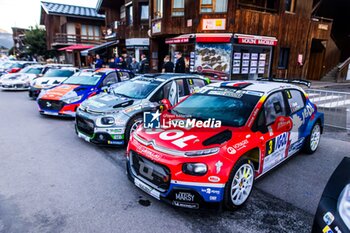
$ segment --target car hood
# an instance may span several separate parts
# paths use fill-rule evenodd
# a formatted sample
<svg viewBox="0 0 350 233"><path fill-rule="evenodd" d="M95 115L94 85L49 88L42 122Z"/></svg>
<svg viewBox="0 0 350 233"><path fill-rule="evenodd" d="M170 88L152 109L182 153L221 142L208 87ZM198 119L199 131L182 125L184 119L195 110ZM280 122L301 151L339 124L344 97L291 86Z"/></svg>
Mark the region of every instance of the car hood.
<svg viewBox="0 0 350 233"><path fill-rule="evenodd" d="M78 85L71 85L63 84L61 85L60 85L51 89L47 90L44 95L40 97L41 99L60 100L61 100L63 96L70 94L71 92L75 92L76 93L71 93L75 96L82 94L82 92L88 88L89 87L86 87Z"/></svg>
<svg viewBox="0 0 350 233"><path fill-rule="evenodd" d="M135 99L118 96L112 94L104 93L99 95L98 95L91 98L87 100L83 103L82 108L85 108L89 110L87 111L99 112L103 113L104 112L109 112L121 109L132 105L138 102L140 102L140 100L135 100Z"/></svg>
<svg viewBox="0 0 350 233"><path fill-rule="evenodd" d="M168 149L178 151L187 151L200 150L218 147L223 144L231 140L233 136L233 132L236 128L224 126L208 128L202 128L194 127L190 128L178 127L174 127L169 125L169 118L161 117L160 120L166 123L168 128L154 129L145 129L144 127L140 127L136 132L136 136L146 142L153 142L157 146ZM216 122L215 120L211 120L207 122L209 126L214 126ZM175 117L174 122L178 121ZM179 137L174 136L178 133Z"/></svg>
<svg viewBox="0 0 350 233"><path fill-rule="evenodd" d="M35 85L33 86L40 88L48 88L54 86L56 86L60 84L65 80L68 78L66 77L50 77L48 78L42 77L34 80Z"/></svg>
<svg viewBox="0 0 350 233"><path fill-rule="evenodd" d="M34 78L38 76L34 74L17 73L12 73L14 74L6 74L1 77L1 80L4 81L10 80L14 81L12 80L16 80L27 79L22 81L30 81L34 79Z"/></svg>

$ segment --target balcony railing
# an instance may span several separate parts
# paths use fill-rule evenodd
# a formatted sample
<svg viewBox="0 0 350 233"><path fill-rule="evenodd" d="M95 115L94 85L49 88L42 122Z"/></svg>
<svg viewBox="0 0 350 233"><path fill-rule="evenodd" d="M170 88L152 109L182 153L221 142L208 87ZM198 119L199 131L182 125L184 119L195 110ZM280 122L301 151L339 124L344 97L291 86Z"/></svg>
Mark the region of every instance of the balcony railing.
<svg viewBox="0 0 350 233"><path fill-rule="evenodd" d="M106 40L101 36L81 35L76 34L56 33L54 37L54 44L86 44L97 45L105 42Z"/></svg>

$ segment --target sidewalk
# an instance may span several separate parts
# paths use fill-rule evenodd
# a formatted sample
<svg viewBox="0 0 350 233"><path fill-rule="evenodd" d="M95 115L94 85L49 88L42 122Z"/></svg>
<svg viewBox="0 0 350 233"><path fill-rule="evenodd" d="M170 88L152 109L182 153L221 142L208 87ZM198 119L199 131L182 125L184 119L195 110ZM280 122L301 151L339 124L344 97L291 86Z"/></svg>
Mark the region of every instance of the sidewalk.
<svg viewBox="0 0 350 233"><path fill-rule="evenodd" d="M320 89L332 91L347 92L349 92L350 94L350 83L348 82L341 83L331 82L315 81L311 81L311 89Z"/></svg>

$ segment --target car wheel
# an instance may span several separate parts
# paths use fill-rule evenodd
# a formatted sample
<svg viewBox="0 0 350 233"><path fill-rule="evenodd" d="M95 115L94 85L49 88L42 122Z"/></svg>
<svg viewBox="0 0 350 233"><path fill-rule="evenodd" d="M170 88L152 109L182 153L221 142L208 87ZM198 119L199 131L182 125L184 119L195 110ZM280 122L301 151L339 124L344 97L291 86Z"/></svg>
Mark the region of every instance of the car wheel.
<svg viewBox="0 0 350 233"><path fill-rule="evenodd" d="M224 202L226 208L230 210L234 210L239 208L243 206L248 199L251 193L254 183L254 168L250 160L246 159L240 159L235 165L232 170L228 181L225 188L225 195Z"/></svg>
<svg viewBox="0 0 350 233"><path fill-rule="evenodd" d="M136 130L139 125L143 123L143 117L140 115L136 115L129 121L126 128L125 137L125 144L127 144L129 140L131 134Z"/></svg>
<svg viewBox="0 0 350 233"><path fill-rule="evenodd" d="M320 123L317 122L313 127L310 134L306 139L304 146L304 151L309 154L313 154L317 149L318 148L321 136L321 128Z"/></svg>

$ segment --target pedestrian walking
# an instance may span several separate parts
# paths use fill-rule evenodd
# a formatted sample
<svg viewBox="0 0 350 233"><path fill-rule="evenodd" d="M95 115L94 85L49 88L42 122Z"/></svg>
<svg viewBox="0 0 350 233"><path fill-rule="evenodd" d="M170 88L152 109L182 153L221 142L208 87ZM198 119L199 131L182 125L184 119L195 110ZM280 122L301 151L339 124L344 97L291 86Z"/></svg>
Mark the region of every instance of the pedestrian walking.
<svg viewBox="0 0 350 233"><path fill-rule="evenodd" d="M137 62L136 58L132 58L132 61L130 65L129 64L129 68L134 74L139 73L140 66L139 62Z"/></svg>
<svg viewBox="0 0 350 233"><path fill-rule="evenodd" d="M174 63L170 61L170 56L168 55L166 55L164 59L164 61L162 69L162 73L170 73L174 72Z"/></svg>
<svg viewBox="0 0 350 233"><path fill-rule="evenodd" d="M101 59L99 54L96 54L95 67L96 68L102 68L103 66L103 60Z"/></svg>
<svg viewBox="0 0 350 233"><path fill-rule="evenodd" d="M142 54L141 56L141 60L140 65L139 73L144 74L149 72L149 62L146 56L147 55Z"/></svg>
<svg viewBox="0 0 350 233"><path fill-rule="evenodd" d="M175 69L175 73L185 73L185 61L182 55L182 52L178 52L176 55L177 60L176 62Z"/></svg>

